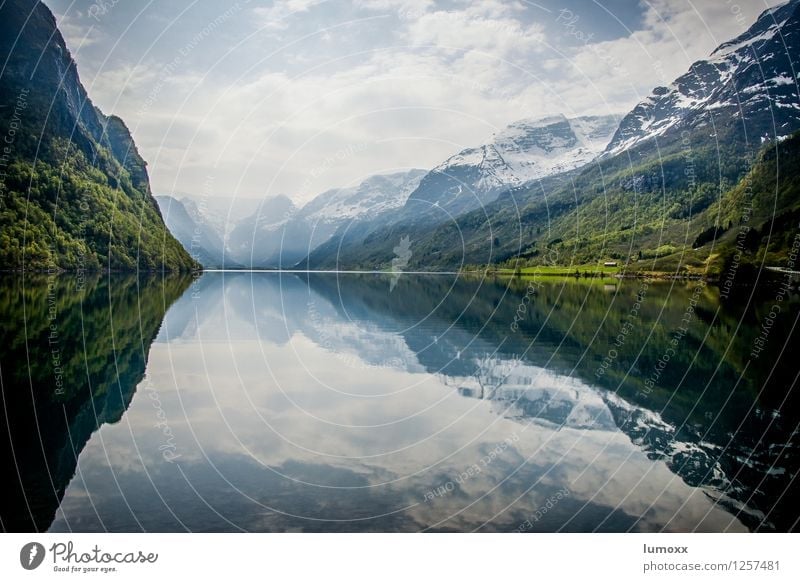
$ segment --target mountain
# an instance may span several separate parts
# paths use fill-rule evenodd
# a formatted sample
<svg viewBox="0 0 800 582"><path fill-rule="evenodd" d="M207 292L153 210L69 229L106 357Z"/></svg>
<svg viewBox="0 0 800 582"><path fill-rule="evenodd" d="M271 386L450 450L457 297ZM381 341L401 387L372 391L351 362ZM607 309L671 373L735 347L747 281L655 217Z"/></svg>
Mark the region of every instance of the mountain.
<svg viewBox="0 0 800 582"><path fill-rule="evenodd" d="M77 69L50 10L38 0L10 0L0 4L0 60L5 64L0 75L0 134L6 137L0 164L0 269L167 270L187 270L198 266L165 227L158 207L151 193L146 165L138 152L127 127L119 117L105 115L93 105L79 79Z"/></svg>
<svg viewBox="0 0 800 582"><path fill-rule="evenodd" d="M219 238L223 240L226 248L230 234L238 223L254 214L262 203L260 199L237 196L232 197L203 195L203 196L190 195L183 195L180 199L191 216L212 228Z"/></svg>
<svg viewBox="0 0 800 582"><path fill-rule="evenodd" d="M734 131L739 140L760 144L765 140L785 137L800 126L800 107L798 97L796 55L800 54L800 3L793 1L763 12L754 25L741 35L720 45L708 59L695 62L688 72L677 79L668 87L658 87L626 116L606 149L606 155L613 155L659 139L668 140L688 131L703 130L709 135L719 133L720 139Z"/></svg>
<svg viewBox="0 0 800 582"><path fill-rule="evenodd" d="M389 268L397 242L408 237L410 257L406 268L449 270L491 264L513 269L548 264L583 266L613 259L630 271L661 271L725 277L723 271L740 259L775 266L785 265L791 244L790 225L800 193L794 161L800 138L792 135L800 129L800 101L796 79L800 29L800 0L794 0L763 13L747 32L719 46L706 61L700 61L666 88L658 88L625 116L604 151L593 163L505 191L483 206L435 225L400 219L388 228L367 230L356 237L332 241L313 252L307 263L313 268ZM742 280L751 271L737 268L732 271ZM749 240L747 248L737 243L740 236Z"/></svg>
<svg viewBox="0 0 800 582"><path fill-rule="evenodd" d="M304 243L308 236L305 225L296 223L293 218L298 209L288 197L280 195L263 200L254 214L239 221L231 231L227 242L229 251L234 260L248 267L258 268L279 266L283 264L282 257L285 253L292 256L306 251Z"/></svg>
<svg viewBox="0 0 800 582"><path fill-rule="evenodd" d="M233 260L243 265L261 268L291 267L333 236L338 231L360 221L377 221L401 208L424 174L425 170L413 169L407 171L372 176L355 186L324 191L299 209L285 196L268 197L252 215L239 221L231 228L226 247Z"/></svg>
<svg viewBox="0 0 800 582"><path fill-rule="evenodd" d="M796 229L800 219L800 131L779 142L772 143L764 147L750 170L739 183L708 209L708 214L717 218L711 226L698 233L692 242L693 252L709 261L719 271L722 285L726 288L736 277L738 281L755 279L762 264L797 270L796 266L788 265L795 242Z"/></svg>
<svg viewBox="0 0 800 582"><path fill-rule="evenodd" d="M340 231L327 242L317 246L301 264L310 268L387 268L394 256L394 248L406 235L414 244L442 229L450 231L460 216L473 212L482 216L497 204L504 204L509 193L548 188L568 180L569 173L588 164L604 151L618 124L620 118L612 115L569 118L559 115L541 118L517 121L496 134L490 143L474 148L466 149L451 157L425 175L400 212L385 214L380 221L361 220L355 223L345 232ZM429 248L415 254L413 264L427 268L433 266L457 268L462 264L456 260L438 261L443 248Z"/></svg>
<svg viewBox="0 0 800 582"><path fill-rule="evenodd" d="M430 172L411 195L406 206L406 214L433 213L442 221L482 206L494 200L503 192L552 175L569 171L589 163L606 148L619 123L618 116L600 116L569 119L562 115L536 119L521 120L510 125L496 135L489 144L463 150L445 161Z"/></svg>
<svg viewBox="0 0 800 582"><path fill-rule="evenodd" d="M310 223L317 225L321 224L338 226L356 220L371 220L386 212L402 208L411 194L418 186L426 171L418 169L413 169L408 171L390 174L372 176L353 187L329 190L319 195L303 207L298 216Z"/></svg>
<svg viewBox="0 0 800 582"><path fill-rule="evenodd" d="M186 198L179 200L170 196L155 196L156 200L168 229L197 262L208 268L235 267L239 266L228 254L224 240L220 232L224 225L212 220L217 217L210 213L204 212L192 199Z"/></svg>

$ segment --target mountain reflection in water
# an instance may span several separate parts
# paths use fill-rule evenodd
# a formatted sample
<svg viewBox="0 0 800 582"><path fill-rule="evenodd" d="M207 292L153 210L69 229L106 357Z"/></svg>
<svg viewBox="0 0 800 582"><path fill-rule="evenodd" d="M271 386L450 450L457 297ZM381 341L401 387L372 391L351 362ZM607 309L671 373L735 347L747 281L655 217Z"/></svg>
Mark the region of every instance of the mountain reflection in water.
<svg viewBox="0 0 800 582"><path fill-rule="evenodd" d="M77 289L68 276L48 281L3 279L2 294L7 328L2 346L3 407L13 449L4 441L13 492L0 505L2 524L6 530L97 531L687 531L790 530L796 527L797 409L793 353L798 305L796 294L785 302L759 357L750 354L771 306L769 289L764 299L721 302L715 288L679 283L496 280L403 274L392 286L389 275L242 273L206 273L196 280L108 278ZM53 364L47 353L48 299L55 288L65 394L53 395Z"/></svg>

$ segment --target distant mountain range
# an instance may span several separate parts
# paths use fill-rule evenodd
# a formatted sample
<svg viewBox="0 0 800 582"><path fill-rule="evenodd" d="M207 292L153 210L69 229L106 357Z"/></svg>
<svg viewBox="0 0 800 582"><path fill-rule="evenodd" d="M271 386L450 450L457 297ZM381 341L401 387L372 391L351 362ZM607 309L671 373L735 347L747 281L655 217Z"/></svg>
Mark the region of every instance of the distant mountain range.
<svg viewBox="0 0 800 582"><path fill-rule="evenodd" d="M193 257L205 267L229 267L233 268L242 266L231 259L223 239L224 233L224 226L214 219L218 218L217 214L201 212L196 202L190 198L177 199L170 196L155 196L156 200L168 229L173 235Z"/></svg>
<svg viewBox="0 0 800 582"><path fill-rule="evenodd" d="M168 196L158 196L157 200L171 231L192 255L207 267L290 268L303 259L318 246L326 242L340 229L346 229L351 224L364 222L375 223L401 209L426 172L422 170L413 169L396 173L371 176L356 186L324 191L299 209L287 196L270 197L257 204L247 199L231 200L228 205L218 203L213 208L207 199L201 201L185 196L180 199ZM242 214L242 208L251 213Z"/></svg>
<svg viewBox="0 0 800 582"><path fill-rule="evenodd" d="M0 168L0 270L80 269L85 270L189 270L197 265L165 227L156 203L151 194L147 169L122 119L105 115L93 105L78 77L77 69L50 10L38 0L8 0L0 4L0 126L0 132L5 138Z"/></svg>
<svg viewBox="0 0 800 582"><path fill-rule="evenodd" d="M166 221L174 235L206 266L221 266L224 258L227 266L243 265L262 268L293 267L321 247L340 237L357 236L366 226L370 231L404 220L436 224L494 201L504 192L584 166L602 153L618 126L619 117L610 115L568 119L564 115L517 121L496 134L490 143L461 151L430 171L416 169L399 173L371 176L355 187L328 190L298 209L287 196L267 198L252 216L237 220L227 220L218 214L213 220L207 215L190 224L185 217L193 215L191 199L176 200L158 197L163 212L167 213L166 204L185 203L187 207ZM227 235L218 229L216 237L205 236L212 222L225 222Z"/></svg>
<svg viewBox="0 0 800 582"><path fill-rule="evenodd" d="M12 0L0 5L0 54L7 62L0 78L0 133L14 130L15 142L3 155L0 206L0 269L190 269L198 262L208 267L390 269L401 240L406 267L434 270L486 265L519 268L550 262L579 266L613 258L630 270L688 271L719 276L733 264L781 266L787 259L790 227L800 210L796 164L785 163L796 158L800 113L796 55L800 55L800 0L793 0L764 12L744 34L724 43L667 87L658 87L626 115L568 117L560 115L518 121L499 131L487 143L462 150L429 171L417 169L369 177L354 186L327 190L300 208L284 195L257 202L183 196L151 196L146 166L121 118L103 115L90 101L50 10L37 0Z"/></svg>
<svg viewBox="0 0 800 582"><path fill-rule="evenodd" d="M800 50L800 0L794 0L764 12L747 32L719 46L707 60L699 61L669 86L657 88L622 119L614 132L610 118L549 119L514 124L490 145L462 152L428 175L391 223L355 225L316 249L302 265L310 268L389 269L398 240L410 240L408 268L447 270L489 264L517 268L553 262L563 265L582 265L612 259L635 271L660 270L722 276L732 263L781 265L787 261L786 231L800 201L796 166L779 161L795 159L797 138L787 139L800 128L797 75ZM746 253L736 248L736 239L742 229L752 229ZM442 208L437 225L424 219L426 207ZM512 155L497 143L510 143L522 144ZM574 146L585 135L592 137L592 147ZM779 190L753 191L753 176L760 187ZM771 170L780 180L766 180Z"/></svg>

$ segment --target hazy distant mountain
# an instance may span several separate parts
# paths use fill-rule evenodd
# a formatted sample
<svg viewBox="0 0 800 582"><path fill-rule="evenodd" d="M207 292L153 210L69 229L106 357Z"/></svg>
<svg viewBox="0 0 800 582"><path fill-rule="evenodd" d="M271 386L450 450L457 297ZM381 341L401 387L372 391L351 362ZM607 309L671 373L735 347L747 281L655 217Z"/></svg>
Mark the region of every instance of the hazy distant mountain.
<svg viewBox="0 0 800 582"><path fill-rule="evenodd" d="M302 208L298 215L304 219L315 224L320 222L341 224L348 221L374 218L382 213L403 207L409 196L418 186L422 177L428 172L418 169L413 169L408 171L389 174L371 176L356 186L347 188L333 189L320 194Z"/></svg>
<svg viewBox="0 0 800 582"><path fill-rule="evenodd" d="M374 222L392 216L404 206L409 196L418 186L427 171L418 169L403 172L369 177L358 185L353 187L329 190L316 197L301 209L297 218L308 225L311 233L305 254L295 258L295 262L304 258L317 247L326 242L340 229L349 229L363 221Z"/></svg>
<svg viewBox="0 0 800 582"><path fill-rule="evenodd" d="M202 216L203 220L213 227L221 238L225 239L238 222L250 216L257 210L261 203L261 199L240 197L184 194L185 195L173 195L183 202L187 209L195 208L198 215Z"/></svg>
<svg viewBox="0 0 800 582"><path fill-rule="evenodd" d="M283 252L294 252L296 241L304 239L304 231L296 231L290 226L291 220L297 209L293 202L286 196L281 195L264 199L253 214L237 222L228 236L227 247L232 256L240 263L248 267L275 267L281 265L280 257ZM302 242L297 246L302 249Z"/></svg>
<svg viewBox="0 0 800 582"><path fill-rule="evenodd" d="M265 199L253 214L240 220L230 229L225 246L233 260L245 266L263 268L291 267L304 258L318 246L327 241L340 229L362 220L375 220L402 207L425 173L424 170L415 169L391 174L371 176L356 186L329 190L320 194L299 209L288 197L278 196Z"/></svg>
<svg viewBox="0 0 800 582"><path fill-rule="evenodd" d="M212 268L228 267L233 268L240 266L229 256L221 232L224 232L224 224L220 224L215 215L202 212L194 201L188 198L179 200L170 196L156 196L164 220L170 231L191 255L205 267Z"/></svg>

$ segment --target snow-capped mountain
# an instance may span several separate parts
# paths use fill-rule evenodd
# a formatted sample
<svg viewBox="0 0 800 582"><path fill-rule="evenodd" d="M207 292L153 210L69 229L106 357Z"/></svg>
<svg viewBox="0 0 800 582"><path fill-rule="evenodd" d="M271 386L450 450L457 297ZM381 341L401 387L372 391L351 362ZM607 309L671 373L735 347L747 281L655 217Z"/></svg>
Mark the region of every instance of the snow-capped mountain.
<svg viewBox="0 0 800 582"><path fill-rule="evenodd" d="M708 59L694 63L688 72L674 81L669 87L658 87L623 119L605 153L609 156L631 149L654 138L671 139L685 131L706 129L711 138L716 133L722 140L729 127L739 137L757 147L766 139L780 139L800 128L800 106L798 102L798 64L790 55L800 55L800 0L794 0L763 12L754 25L740 36L719 46Z"/></svg>
<svg viewBox="0 0 800 582"><path fill-rule="evenodd" d="M340 227L359 221L371 221L403 207L409 196L418 186L426 171L418 168L403 172L371 176L356 186L329 190L319 195L308 203L298 212L297 219L304 222L308 227L311 233L307 247L309 252L330 239ZM297 260L305 257L307 253Z"/></svg>
<svg viewBox="0 0 800 582"><path fill-rule="evenodd" d="M370 219L384 212L402 207L427 171L418 169L413 169L405 172L371 176L356 186L348 188L333 189L320 194L302 208L299 214L303 219L313 222L338 222L357 219Z"/></svg>
<svg viewBox="0 0 800 582"><path fill-rule="evenodd" d="M422 212L441 209L452 216L477 208L496 199L500 193L542 178L575 169L590 162L604 150L617 128L619 118L613 115L572 118L559 115L542 118L521 120L510 125L495 135L490 143L461 151L432 170L422 180L419 187L410 197L407 207L410 212Z"/></svg>
<svg viewBox="0 0 800 582"><path fill-rule="evenodd" d="M506 129L495 136L493 146L498 151L518 182L523 183L580 167L590 162L604 150L619 124L619 116L588 116L569 119L562 115L536 120L522 120L509 125Z"/></svg>
<svg viewBox="0 0 800 582"><path fill-rule="evenodd" d="M291 267L304 258L319 245L329 240L338 229L354 221L373 220L402 207L425 173L425 170L414 169L396 173L371 176L356 186L325 191L298 209L285 195L269 198L250 216L239 221L231 231L227 241L228 250L238 263L255 267Z"/></svg>

